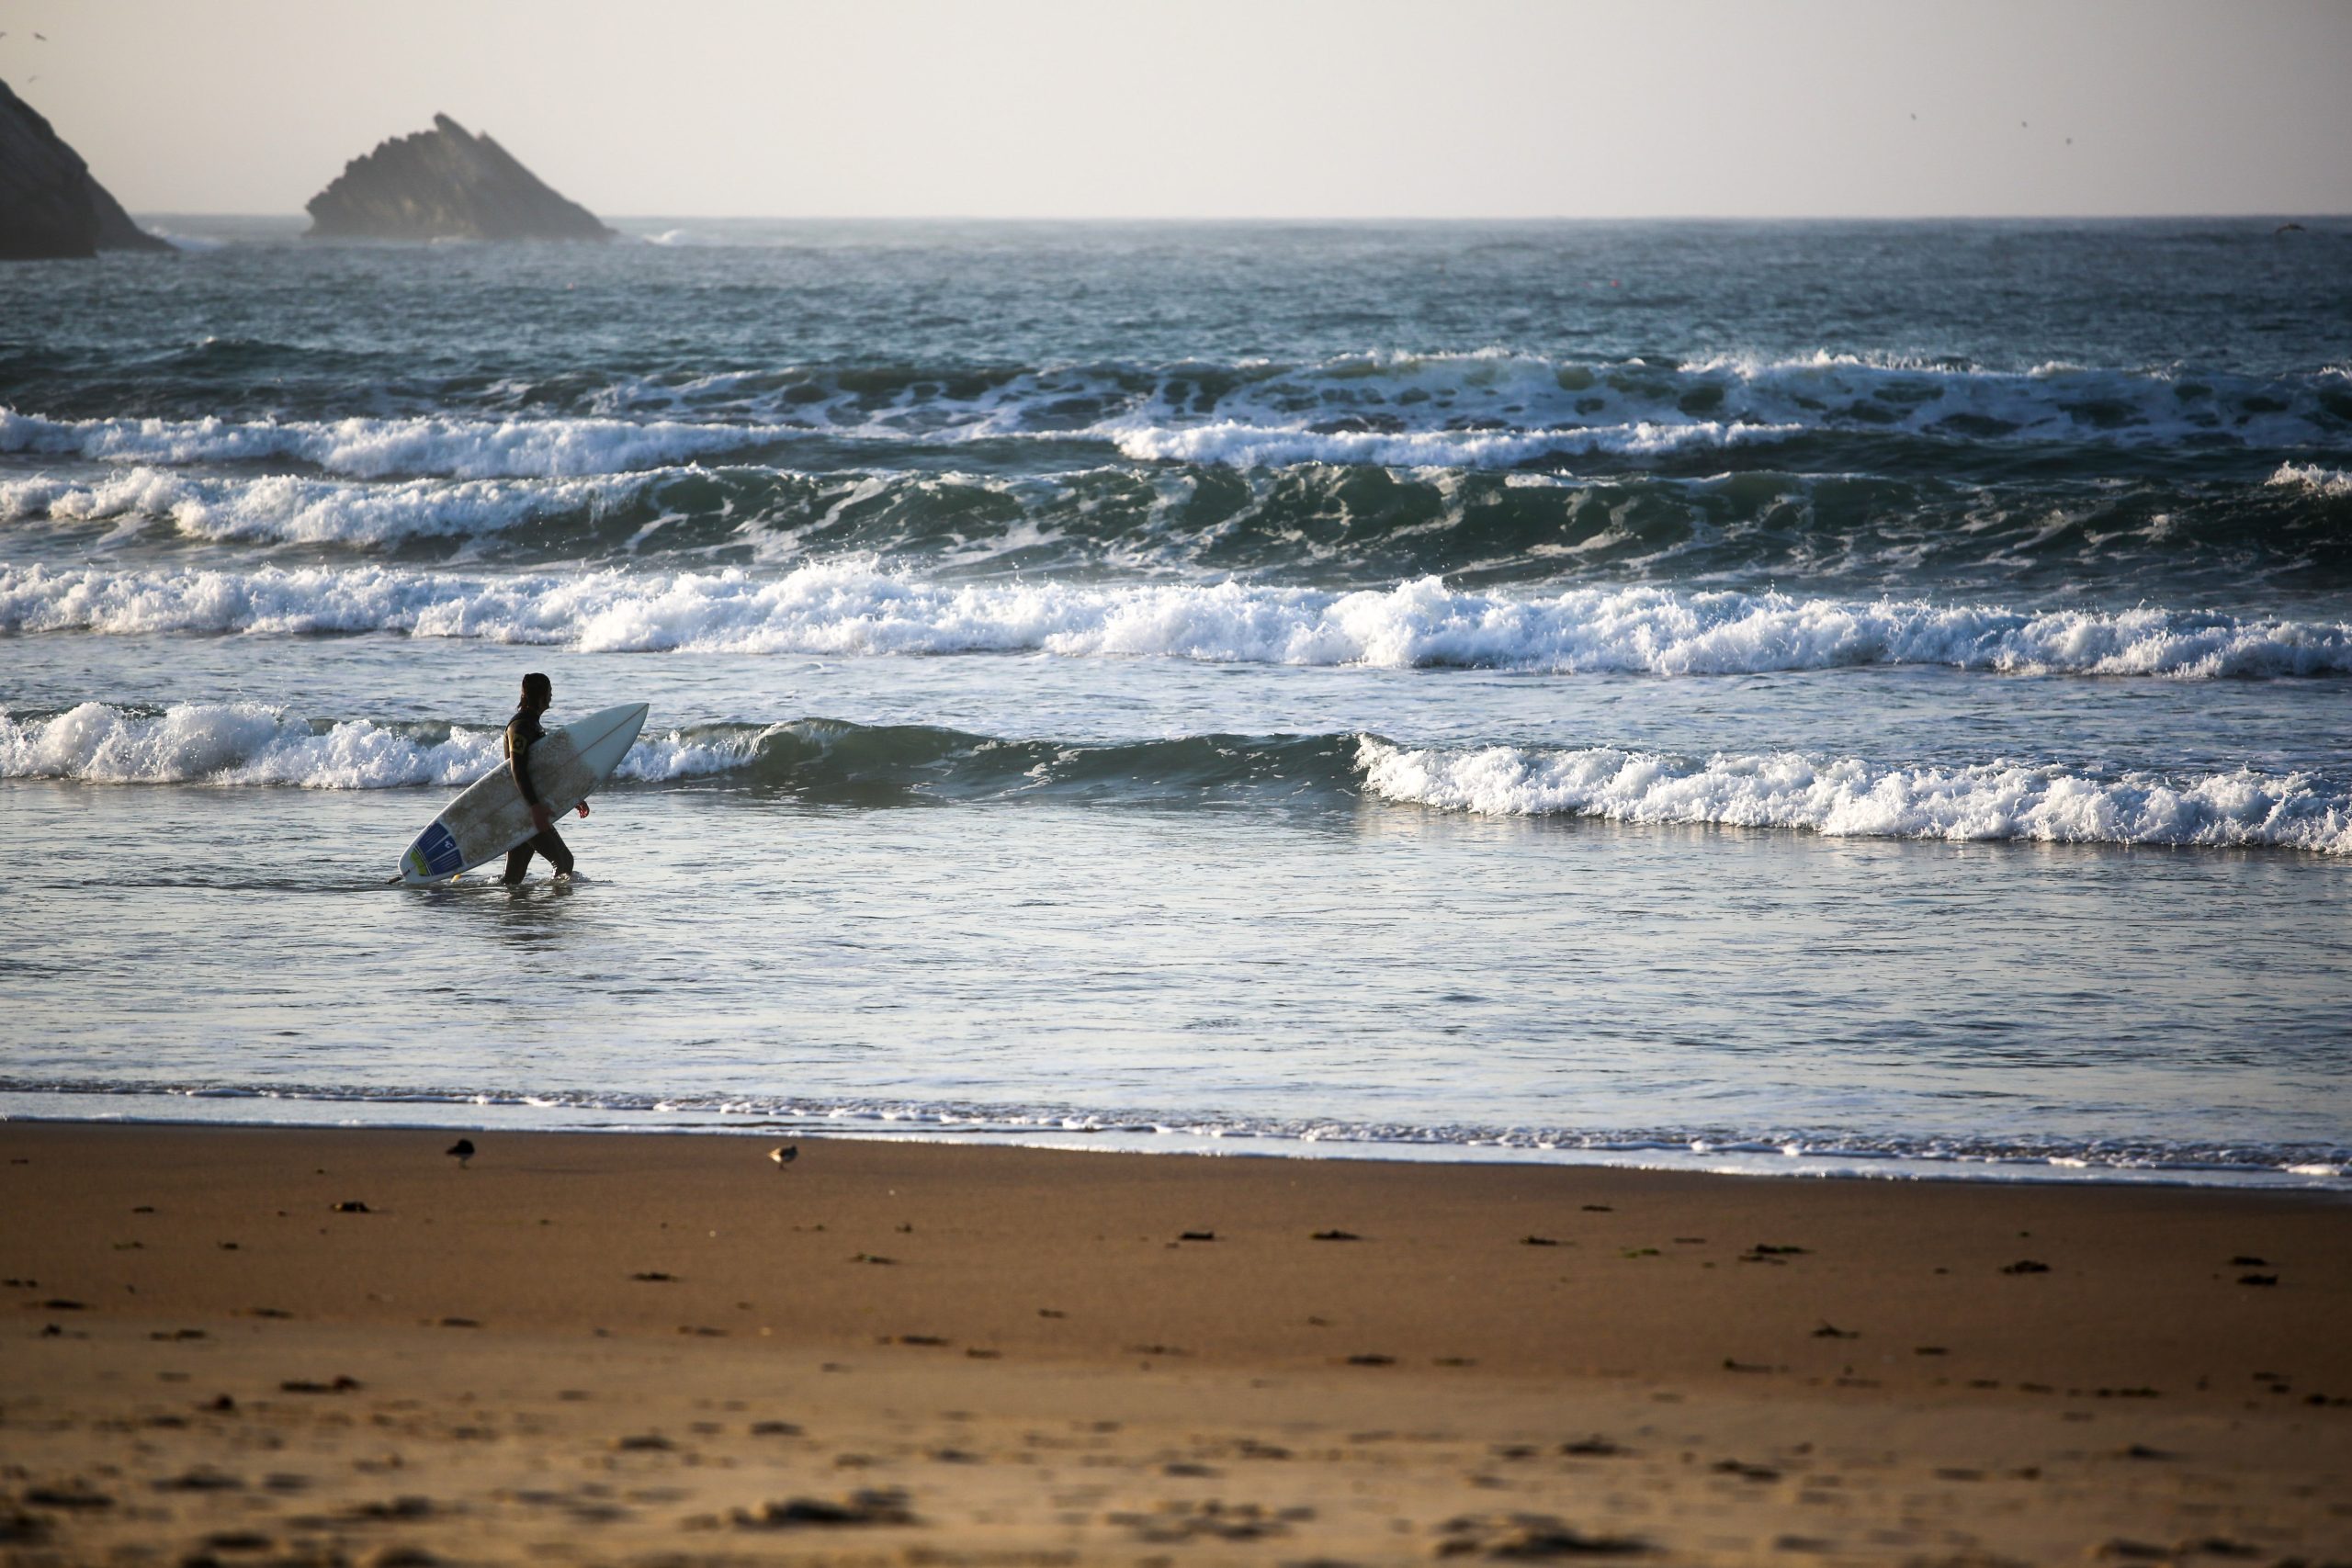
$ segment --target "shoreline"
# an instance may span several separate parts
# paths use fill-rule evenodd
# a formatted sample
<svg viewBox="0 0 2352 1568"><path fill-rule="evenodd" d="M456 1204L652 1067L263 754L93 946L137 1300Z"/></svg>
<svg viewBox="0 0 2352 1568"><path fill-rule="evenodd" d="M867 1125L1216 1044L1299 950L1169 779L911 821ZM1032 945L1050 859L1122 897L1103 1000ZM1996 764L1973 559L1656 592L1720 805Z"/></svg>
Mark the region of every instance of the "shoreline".
<svg viewBox="0 0 2352 1568"><path fill-rule="evenodd" d="M2154 1189L2305 1194L2352 1200L2352 1165L2321 1157L2285 1166L2189 1160L2180 1164L2101 1164L2064 1154L1926 1154L1804 1144L1804 1139L1627 1137L1624 1143L1577 1146L1484 1137L1458 1141L1274 1133L1173 1118L1162 1120L1105 1112L1103 1124L1074 1127L979 1125L987 1117L978 1108L956 1108L963 1125L926 1124L920 1106L893 1116L880 1108L768 1121L710 1110L708 1122L682 1125L675 1111L645 1107L594 1107L595 1125L545 1124L548 1107L505 1100L395 1094L346 1099L261 1093L187 1094L134 1089L101 1091L0 1090L0 1125L20 1124L558 1136L777 1138L1133 1156L1619 1170L1776 1180ZM105 1116L51 1111L44 1104L82 1100L227 1101L240 1106L330 1107L334 1114L251 1119L126 1112ZM470 1110L474 1116L436 1120L403 1118L398 1113L424 1106ZM481 1112L516 1112L511 1120Z"/></svg>
<svg viewBox="0 0 2352 1568"><path fill-rule="evenodd" d="M804 1139L787 1168L738 1137L481 1132L467 1167L443 1154L450 1132L0 1122L0 1300L13 1300L0 1417L0 1517L22 1520L0 1562L75 1562L163 1544L233 1562L211 1538L265 1539L288 1560L744 1561L1131 1562L1158 1551L1223 1562L1393 1561L1503 1553L1550 1526L1686 1562L2037 1562L2126 1546L2181 1557L2213 1540L2266 1559L2352 1553L2352 1508L2332 1479L2352 1470L2352 1210L2330 1195L2103 1184L1750 1180L1594 1166L1157 1157L856 1139Z"/></svg>

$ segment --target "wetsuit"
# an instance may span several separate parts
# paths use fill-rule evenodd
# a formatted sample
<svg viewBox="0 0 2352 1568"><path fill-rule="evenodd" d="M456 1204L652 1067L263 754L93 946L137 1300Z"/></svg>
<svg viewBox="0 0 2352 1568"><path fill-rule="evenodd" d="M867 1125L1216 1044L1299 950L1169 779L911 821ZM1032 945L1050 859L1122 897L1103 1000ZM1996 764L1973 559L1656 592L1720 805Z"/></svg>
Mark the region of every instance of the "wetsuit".
<svg viewBox="0 0 2352 1568"><path fill-rule="evenodd" d="M546 735L535 714L518 710L504 730L504 750L511 772L526 801L539 805L540 797L530 777L527 755L530 747ZM508 852L503 880L508 885L519 884L524 879L534 851L548 860L560 874L569 874L574 864L572 854L551 826Z"/></svg>

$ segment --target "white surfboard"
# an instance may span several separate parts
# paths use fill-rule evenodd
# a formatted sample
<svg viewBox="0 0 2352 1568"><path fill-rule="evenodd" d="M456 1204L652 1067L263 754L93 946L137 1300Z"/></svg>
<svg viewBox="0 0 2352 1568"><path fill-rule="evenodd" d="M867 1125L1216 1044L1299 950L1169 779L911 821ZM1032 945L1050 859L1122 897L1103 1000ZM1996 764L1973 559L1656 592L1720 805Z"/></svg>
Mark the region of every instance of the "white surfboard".
<svg viewBox="0 0 2352 1568"><path fill-rule="evenodd" d="M501 857L537 831L529 807L515 784L509 766L503 764L458 795L409 847L401 861L402 882L413 886L436 883ZM532 781L553 815L559 818L584 800L617 766L639 733L649 714L648 704L612 707L545 735L527 753Z"/></svg>

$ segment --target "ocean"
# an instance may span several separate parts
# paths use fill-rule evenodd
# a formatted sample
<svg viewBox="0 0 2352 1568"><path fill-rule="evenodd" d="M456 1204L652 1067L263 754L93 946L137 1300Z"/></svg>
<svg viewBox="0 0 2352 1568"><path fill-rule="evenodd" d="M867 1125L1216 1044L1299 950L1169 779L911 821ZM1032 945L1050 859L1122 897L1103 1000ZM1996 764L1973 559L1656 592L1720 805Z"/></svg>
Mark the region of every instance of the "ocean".
<svg viewBox="0 0 2352 1568"><path fill-rule="evenodd" d="M297 220L162 219L180 254L0 267L0 1115L915 1136L1203 1153L1628 1163L1760 1174L2352 1186L2352 222L2132 222L1222 224L648 221L607 246L307 245ZM620 702L651 704L650 728L570 840L588 881L387 886L403 848L455 790L487 772L526 670L553 677L556 724Z"/></svg>

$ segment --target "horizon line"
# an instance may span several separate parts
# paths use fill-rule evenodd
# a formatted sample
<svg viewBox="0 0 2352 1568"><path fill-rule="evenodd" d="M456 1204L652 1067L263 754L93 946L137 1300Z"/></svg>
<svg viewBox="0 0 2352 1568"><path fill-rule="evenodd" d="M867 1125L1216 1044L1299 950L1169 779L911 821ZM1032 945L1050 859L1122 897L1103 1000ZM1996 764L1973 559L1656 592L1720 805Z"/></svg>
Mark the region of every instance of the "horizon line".
<svg viewBox="0 0 2352 1568"><path fill-rule="evenodd" d="M603 222L896 222L1372 224L1384 223L1781 222L1879 222L2040 221L2050 222L2289 220L2352 221L2352 211L2261 210L2224 211L2147 211L2086 213L1984 212L1855 213L1392 214L1272 215L1264 214L1210 214L756 213L597 213ZM217 219L309 219L308 210L278 211L145 208L133 212L133 217Z"/></svg>

